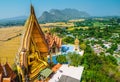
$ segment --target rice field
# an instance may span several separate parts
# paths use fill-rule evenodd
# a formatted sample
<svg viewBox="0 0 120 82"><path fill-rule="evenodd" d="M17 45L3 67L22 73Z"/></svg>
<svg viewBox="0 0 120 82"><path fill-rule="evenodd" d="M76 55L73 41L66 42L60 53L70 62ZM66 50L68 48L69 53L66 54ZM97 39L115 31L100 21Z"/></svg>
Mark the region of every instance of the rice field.
<svg viewBox="0 0 120 82"><path fill-rule="evenodd" d="M2 63L6 63L7 62L12 65L14 62L14 60L20 46L21 35L20 34L22 33L23 29L23 27L19 26L19 27L1 28L0 31L0 62Z"/></svg>

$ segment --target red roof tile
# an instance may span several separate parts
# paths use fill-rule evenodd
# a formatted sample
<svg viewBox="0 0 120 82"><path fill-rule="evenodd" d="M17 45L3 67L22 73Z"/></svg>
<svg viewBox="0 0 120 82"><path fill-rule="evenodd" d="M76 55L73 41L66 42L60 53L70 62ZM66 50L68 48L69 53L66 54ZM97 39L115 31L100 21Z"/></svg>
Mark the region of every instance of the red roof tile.
<svg viewBox="0 0 120 82"><path fill-rule="evenodd" d="M56 72L62 65L58 63L58 64L53 67L52 70L52 71Z"/></svg>

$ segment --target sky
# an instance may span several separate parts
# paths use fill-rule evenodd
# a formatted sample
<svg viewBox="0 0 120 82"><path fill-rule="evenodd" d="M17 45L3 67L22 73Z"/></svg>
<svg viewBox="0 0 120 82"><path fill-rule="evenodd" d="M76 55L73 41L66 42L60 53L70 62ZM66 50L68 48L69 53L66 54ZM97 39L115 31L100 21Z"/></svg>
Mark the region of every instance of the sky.
<svg viewBox="0 0 120 82"><path fill-rule="evenodd" d="M30 4L32 3L35 9L35 10L37 17L40 17L43 12L45 11L49 11L51 9L62 9L69 8L78 9L80 11L84 11L88 13L92 16L111 16L115 15L120 16L120 0L0 0L0 19L9 18L20 16L29 16Z"/></svg>

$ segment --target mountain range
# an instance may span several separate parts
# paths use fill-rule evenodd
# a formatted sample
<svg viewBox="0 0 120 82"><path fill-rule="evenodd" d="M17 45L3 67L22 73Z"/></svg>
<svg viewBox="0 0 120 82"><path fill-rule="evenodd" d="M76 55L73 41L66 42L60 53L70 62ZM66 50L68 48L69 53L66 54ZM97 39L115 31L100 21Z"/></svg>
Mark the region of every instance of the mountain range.
<svg viewBox="0 0 120 82"><path fill-rule="evenodd" d="M27 18L27 16L20 16L11 18L0 19L0 27L11 26L25 25L24 24Z"/></svg>
<svg viewBox="0 0 120 82"><path fill-rule="evenodd" d="M76 19L85 18L90 16L87 12L76 10L78 9L73 9L67 8L62 10L55 9L51 9L48 13L48 11L43 12L43 14L38 18L39 22L54 22L63 21L67 21L72 19Z"/></svg>
<svg viewBox="0 0 120 82"><path fill-rule="evenodd" d="M78 9L73 9L67 8L62 10L56 9L52 9L49 11L47 11L43 12L41 16L39 17L38 18L39 23L44 23L53 22L57 22L66 21L70 20L75 19L85 18L90 16L87 12L76 10ZM0 27L9 26L20 25L24 25L25 22L27 18L27 16L18 16L20 17L16 17L3 19L0 20Z"/></svg>

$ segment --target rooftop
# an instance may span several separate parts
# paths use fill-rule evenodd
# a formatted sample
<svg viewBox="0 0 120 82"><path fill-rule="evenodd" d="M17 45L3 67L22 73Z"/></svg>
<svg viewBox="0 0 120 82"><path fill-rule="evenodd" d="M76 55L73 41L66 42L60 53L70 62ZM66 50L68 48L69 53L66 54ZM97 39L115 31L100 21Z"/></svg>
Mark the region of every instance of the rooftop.
<svg viewBox="0 0 120 82"><path fill-rule="evenodd" d="M57 72L62 65L58 63L58 64L53 67L52 70L53 72Z"/></svg>
<svg viewBox="0 0 120 82"><path fill-rule="evenodd" d="M47 68L45 69L42 71L41 71L40 75L44 76L46 79L53 71L51 69Z"/></svg>
<svg viewBox="0 0 120 82"><path fill-rule="evenodd" d="M81 79L82 74L84 67L80 66L78 67L68 66L68 64L63 64L55 74L49 81L49 82L53 82L60 81L60 79L63 75L72 79L72 78L80 81ZM63 77L62 79L64 79ZM61 82L62 82L62 81L61 80ZM64 82L65 82L65 81L64 80Z"/></svg>
<svg viewBox="0 0 120 82"><path fill-rule="evenodd" d="M60 78L59 82L81 82L79 80L68 76L62 75Z"/></svg>

